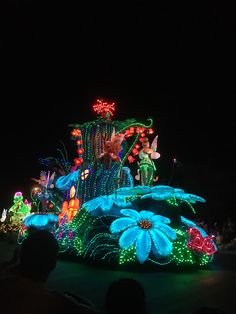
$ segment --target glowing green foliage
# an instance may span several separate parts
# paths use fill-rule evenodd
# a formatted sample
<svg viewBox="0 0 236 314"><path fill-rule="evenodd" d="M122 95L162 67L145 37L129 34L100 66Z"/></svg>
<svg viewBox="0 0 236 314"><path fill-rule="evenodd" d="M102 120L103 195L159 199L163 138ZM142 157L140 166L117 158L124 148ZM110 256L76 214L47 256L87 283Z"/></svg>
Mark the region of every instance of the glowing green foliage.
<svg viewBox="0 0 236 314"><path fill-rule="evenodd" d="M132 246L127 249L125 249L121 250L119 257L119 264L122 264L136 262L137 260L136 254L136 250L135 246Z"/></svg>

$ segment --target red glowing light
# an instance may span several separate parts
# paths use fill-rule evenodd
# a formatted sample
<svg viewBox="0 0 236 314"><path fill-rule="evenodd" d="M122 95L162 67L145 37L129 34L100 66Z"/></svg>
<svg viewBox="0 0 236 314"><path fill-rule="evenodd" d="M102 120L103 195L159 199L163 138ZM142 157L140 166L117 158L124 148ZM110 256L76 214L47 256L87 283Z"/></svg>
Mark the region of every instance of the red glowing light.
<svg viewBox="0 0 236 314"><path fill-rule="evenodd" d="M77 145L82 145L83 143L83 141L79 139L78 141L77 139Z"/></svg>
<svg viewBox="0 0 236 314"><path fill-rule="evenodd" d="M113 114L115 110L115 103L110 103L106 102L101 99L97 99L95 104L93 105L93 109L96 113L101 115L103 117L109 118L114 115Z"/></svg>
<svg viewBox="0 0 236 314"><path fill-rule="evenodd" d="M217 249L212 240L214 236L210 235L205 237L202 236L200 232L197 228L190 228L186 231L189 233L190 237L187 246L192 249L202 253L206 253L207 255L211 255L215 253Z"/></svg>
<svg viewBox="0 0 236 314"><path fill-rule="evenodd" d="M81 131L79 129L75 129L71 131L71 135L75 137L81 136Z"/></svg>
<svg viewBox="0 0 236 314"><path fill-rule="evenodd" d="M140 152L135 148L133 148L132 151L133 154L136 155Z"/></svg>
<svg viewBox="0 0 236 314"><path fill-rule="evenodd" d="M83 162L83 158L76 158L75 157L74 162L76 166L80 166Z"/></svg>
<svg viewBox="0 0 236 314"><path fill-rule="evenodd" d="M155 133L154 132L154 130L150 128L149 130L148 128L148 133L151 134Z"/></svg>
<svg viewBox="0 0 236 314"><path fill-rule="evenodd" d="M77 150L77 152L79 155L84 153L84 150L85 149L81 148Z"/></svg>
<svg viewBox="0 0 236 314"><path fill-rule="evenodd" d="M134 162L135 159L130 155L128 157L129 164L130 163Z"/></svg>

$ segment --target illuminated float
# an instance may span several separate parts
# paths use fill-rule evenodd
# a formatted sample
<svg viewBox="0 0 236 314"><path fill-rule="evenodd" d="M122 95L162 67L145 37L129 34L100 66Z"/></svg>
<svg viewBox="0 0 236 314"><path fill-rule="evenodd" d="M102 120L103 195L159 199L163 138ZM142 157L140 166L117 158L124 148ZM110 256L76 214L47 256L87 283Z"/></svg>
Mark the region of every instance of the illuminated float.
<svg viewBox="0 0 236 314"><path fill-rule="evenodd" d="M46 186L39 191L33 191L34 200L43 201L43 212L32 213L23 220L22 228L19 235L19 243L24 239L30 226L37 228L37 219L33 215L42 216L44 223L39 223L39 228L47 228L52 231L58 241L61 253L76 256L80 262L82 259L109 265L153 265L157 267L163 267L167 265L195 265L202 266L211 262L217 249L212 236L208 234L193 221L186 217L188 212L193 216L195 204L206 202L203 198L193 194L187 193L181 188L158 184L157 167L157 159L161 156L157 150L157 142L158 136L154 135L152 119L148 119L147 123L142 123L134 119L119 121L113 120L115 104L101 100L97 100L93 107L95 112L99 115L96 120L80 124L71 124L71 139L75 142L77 155L73 164L64 158L56 175L43 173L46 180ZM130 165L136 163L136 174L132 173ZM46 214L48 219L43 218Z"/></svg>

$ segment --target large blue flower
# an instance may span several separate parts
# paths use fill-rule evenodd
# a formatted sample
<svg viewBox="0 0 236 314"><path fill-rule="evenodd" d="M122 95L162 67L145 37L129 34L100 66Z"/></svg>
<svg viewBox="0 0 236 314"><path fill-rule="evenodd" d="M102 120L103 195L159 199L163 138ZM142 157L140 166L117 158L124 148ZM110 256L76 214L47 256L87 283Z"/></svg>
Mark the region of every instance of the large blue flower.
<svg viewBox="0 0 236 314"><path fill-rule="evenodd" d="M44 214L36 214L32 213L24 218L23 223L26 227L34 227L38 229L45 229L53 227L58 221L58 215L52 213Z"/></svg>
<svg viewBox="0 0 236 314"><path fill-rule="evenodd" d="M126 249L131 246L135 244L137 257L140 263L144 263L148 258L151 251L157 257L163 257L167 256L171 253L172 249L172 244L170 240L176 240L176 234L174 230L166 224L170 224L170 219L160 215L155 215L153 212L144 210L139 212L133 209L123 209L119 212L127 217L124 217L119 218L112 222L110 229L112 233L121 234L119 241L120 248Z"/></svg>

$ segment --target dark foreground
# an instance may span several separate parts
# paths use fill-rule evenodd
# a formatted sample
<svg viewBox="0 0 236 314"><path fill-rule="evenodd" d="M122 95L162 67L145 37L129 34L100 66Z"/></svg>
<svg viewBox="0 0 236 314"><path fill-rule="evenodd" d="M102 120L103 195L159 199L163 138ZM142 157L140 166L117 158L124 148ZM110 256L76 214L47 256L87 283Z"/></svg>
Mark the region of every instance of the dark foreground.
<svg viewBox="0 0 236 314"><path fill-rule="evenodd" d="M165 271L126 271L106 269L93 265L87 265L73 261L64 258L59 260L56 268L50 276L48 283L48 288L56 288L89 298L103 311L104 307L105 294L108 286L113 280L124 277L131 277L140 281L143 285L146 292L149 310L149 314L179 314L192 313L201 306L209 306L216 307L223 310L227 313L236 313L234 308L236 273L236 252L232 251L226 251L217 253L212 264L205 269L190 271L177 270ZM0 263L8 260L11 256L16 244L15 237L5 237L0 237Z"/></svg>

